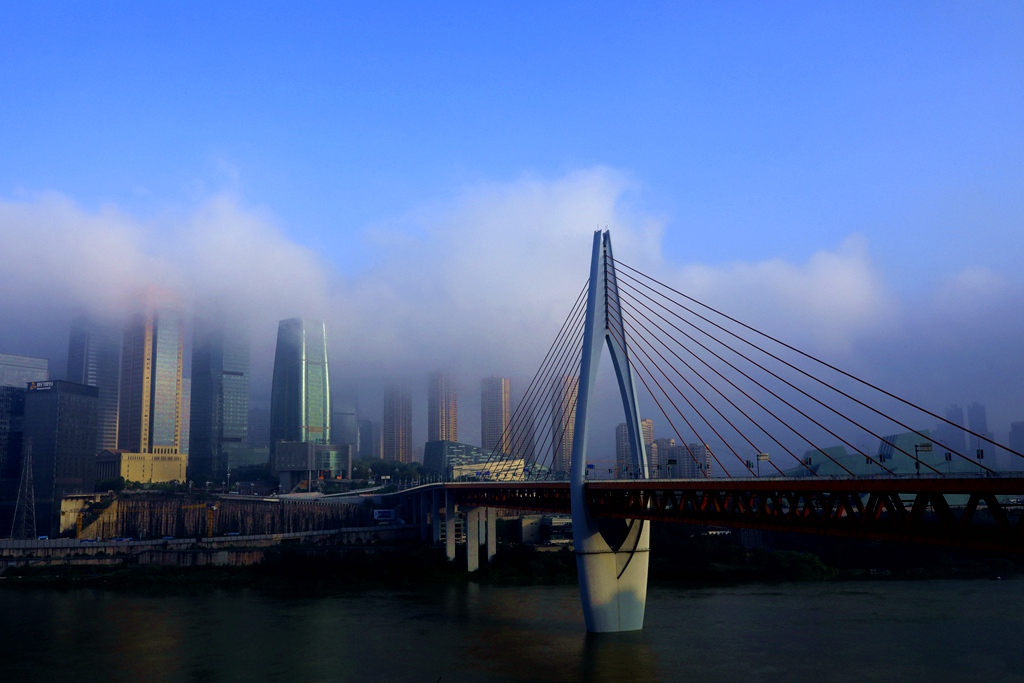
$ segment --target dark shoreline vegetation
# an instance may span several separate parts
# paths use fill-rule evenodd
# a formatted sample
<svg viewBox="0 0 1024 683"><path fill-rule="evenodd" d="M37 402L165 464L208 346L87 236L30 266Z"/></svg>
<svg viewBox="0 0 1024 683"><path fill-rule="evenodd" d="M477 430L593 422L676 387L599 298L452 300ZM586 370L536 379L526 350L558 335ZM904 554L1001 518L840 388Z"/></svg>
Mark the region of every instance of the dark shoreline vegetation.
<svg viewBox="0 0 1024 683"><path fill-rule="evenodd" d="M471 575L465 571L465 554L448 563L442 549L413 544L347 548L315 548L291 547L275 549L262 564L236 567L217 566L175 567L150 565L10 567L0 578L0 587L45 586L61 589L78 588L114 589L148 593L201 591L217 588L252 588L273 593L314 595L382 587L405 589L474 582L495 585L552 585L577 583L575 560L571 550L503 544L490 566L481 558L480 570ZM1024 558L961 553L933 548L783 534L769 536L771 549L742 547L733 536L705 536L695 526L653 525L649 581L651 587L706 587L761 583L862 580L1009 579L1024 574Z"/></svg>

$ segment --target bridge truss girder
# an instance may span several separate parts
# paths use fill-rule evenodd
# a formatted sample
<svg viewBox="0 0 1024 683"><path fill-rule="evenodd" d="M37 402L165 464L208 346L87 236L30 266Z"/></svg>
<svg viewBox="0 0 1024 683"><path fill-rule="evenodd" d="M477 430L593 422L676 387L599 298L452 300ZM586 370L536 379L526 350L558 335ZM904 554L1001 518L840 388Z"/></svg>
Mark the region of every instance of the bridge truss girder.
<svg viewBox="0 0 1024 683"><path fill-rule="evenodd" d="M598 481L586 483L585 494L592 516L799 533L920 544L993 552L1024 553L1024 505L1009 500L1024 501L1024 479L975 478L935 479L743 480L686 480ZM446 484L460 504L560 514L570 513L569 486L564 482Z"/></svg>
<svg viewBox="0 0 1024 683"><path fill-rule="evenodd" d="M587 498L592 514L602 517L653 520L689 524L817 534L840 537L925 544L975 550L1019 553L1024 551L1024 517L1020 504L1005 502L990 486L943 486L938 479L935 485L899 485L899 480L886 481L884 485L867 486L856 480L829 482L793 482L749 483L715 482L712 487L705 481L674 485L670 482L644 482L644 487L617 486L612 482L588 486Z"/></svg>

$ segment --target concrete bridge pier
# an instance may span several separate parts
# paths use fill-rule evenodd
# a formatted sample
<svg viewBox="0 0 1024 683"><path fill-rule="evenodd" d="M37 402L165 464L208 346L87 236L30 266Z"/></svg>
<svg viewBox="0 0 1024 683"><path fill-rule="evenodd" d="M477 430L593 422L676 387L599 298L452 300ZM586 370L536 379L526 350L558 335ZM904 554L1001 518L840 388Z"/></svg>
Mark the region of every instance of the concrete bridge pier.
<svg viewBox="0 0 1024 683"><path fill-rule="evenodd" d="M581 599L587 630L591 632L619 632L640 630L643 626L646 600L650 543L650 524L643 520L629 520L625 529L625 537L617 547L608 541L595 525L577 535L574 522L574 532Z"/></svg>
<svg viewBox="0 0 1024 683"><path fill-rule="evenodd" d="M435 490L431 492L431 517L430 521L431 525L431 541L434 546L439 545L441 536L440 529L440 496L438 491Z"/></svg>
<svg viewBox="0 0 1024 683"><path fill-rule="evenodd" d="M431 511L430 506L433 497L426 493L421 492L417 496L419 504L418 510L421 540L429 542L431 533L430 524Z"/></svg>
<svg viewBox="0 0 1024 683"><path fill-rule="evenodd" d="M486 516L486 523L485 527L487 551L487 561L489 565L492 562L496 553L496 511L492 508L485 508Z"/></svg>
<svg viewBox="0 0 1024 683"><path fill-rule="evenodd" d="M467 571L471 573L479 569L480 526L481 511L487 509L475 507L467 510L466 515L466 542L467 564Z"/></svg>
<svg viewBox="0 0 1024 683"><path fill-rule="evenodd" d="M456 512L454 499L448 495L446 491L446 505L445 524L446 546L446 555L448 560L452 562L455 558L456 542L456 527L455 523L456 519Z"/></svg>

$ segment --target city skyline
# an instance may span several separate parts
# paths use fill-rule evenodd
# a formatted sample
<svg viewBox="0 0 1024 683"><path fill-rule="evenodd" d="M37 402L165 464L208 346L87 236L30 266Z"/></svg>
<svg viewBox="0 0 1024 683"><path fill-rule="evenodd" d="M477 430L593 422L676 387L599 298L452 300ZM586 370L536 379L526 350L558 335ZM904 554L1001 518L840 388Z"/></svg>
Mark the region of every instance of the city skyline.
<svg viewBox="0 0 1024 683"><path fill-rule="evenodd" d="M340 388L347 407L339 407L340 412L335 411L334 416L344 416L351 424L345 431L353 438L344 443L351 443L355 455L369 456L374 453L384 455L382 427L364 428L363 423L381 425L382 413L372 409L355 411L356 395L352 389ZM1013 457L1001 450L993 454L991 448L977 443L977 437L967 437L965 433L942 424L934 425L919 424L918 428L932 430L933 437L941 448L951 447L956 450L973 454L980 449L988 455L987 464L1002 469L1015 467ZM402 457L408 457L413 461L418 461L422 452L422 443L428 439L416 435L415 418L418 411L417 405L427 407L429 412L431 390L436 390L440 387L457 397L458 389L451 376L444 373L432 373L425 385L428 391L414 400L413 393L406 391L410 415L405 430L408 434L409 456L404 455L405 451L399 446ZM954 423L981 433L1005 446L1010 445L1011 432L1017 425L1009 424L998 425L994 430L988 427L986 406L977 401L967 403L967 411L956 403L946 408L946 417ZM619 435L616 430L600 427L591 445L591 455L595 462L621 470ZM234 462L236 466L243 466L262 462L262 448L254 448L247 438L240 438ZM3 357L15 359L17 372L25 372L27 366L40 377L49 376L47 359L7 355ZM202 324L193 319L192 326L199 329L201 333L189 335L195 347L190 346L190 353L183 348L178 350L181 356L190 355L192 359L193 375L198 369L198 363L203 360ZM181 302L170 292L151 292L146 295L150 297L154 296L165 304L171 304L168 310L173 314L174 326L182 327L181 319L183 314L177 307ZM483 444L484 402L486 392L484 388L488 381L497 381L497 387L501 387L509 379L493 376L479 379L481 390L479 396L481 445ZM78 319L73 323L70 337L72 341L69 347L69 358L76 339L82 343L83 319ZM863 435L855 438L867 452L874 453L879 446L873 438ZM652 471L656 471L664 454L656 448L649 448L649 455ZM548 445L549 449L564 448L555 443L556 437L552 434L555 424L545 429L551 441ZM146 314L137 314L134 319L136 331L145 328ZM360 448L358 442L359 434L365 431L371 435L370 440L365 448ZM510 430L508 436L512 437L516 432L522 440L525 436L527 431L521 423L519 430ZM720 442L711 441L715 451L728 452L728 446ZM523 443L514 452L530 460L529 453L519 451L527 448L529 444ZM247 431L252 412L246 409L242 428ZM149 311L153 320L158 319L160 306L150 306ZM553 404L550 414L545 419L550 421L560 419L556 414L557 410ZM241 401L247 403L247 392L234 391ZM133 319L129 318L126 324L126 329L131 337ZM151 341L160 337L155 332L159 326L154 326L150 333ZM660 443L666 435L660 428L655 435ZM795 449L799 454L806 450L806 445L797 445ZM184 444L184 434L179 432L179 450ZM683 439L682 444L694 444L692 433L689 439ZM829 448L839 447L839 443L830 442L825 444ZM556 460L555 468L561 467L560 462L563 458L559 456ZM201 455L199 460L191 461L194 468L202 459ZM185 422L183 413L178 415L181 423ZM564 446L571 450L571 440ZM437 383L436 378L443 378L445 382ZM188 378L183 377L181 381L182 387ZM522 415L519 420L524 423L526 416ZM137 328L141 319L144 328ZM649 427L645 423L645 438ZM510 412L516 407L509 404ZM737 467L736 463L730 463L733 468ZM333 407L335 399L330 399ZM475 439L467 439L471 444ZM256 406L257 413L262 409ZM184 396L180 399L184 405ZM743 457L754 457L750 454ZM215 478L219 475L210 474ZM367 405L373 405L371 400ZM223 477L223 470L219 476ZM671 434L672 438L678 435ZM957 445L962 440L962 445Z"/></svg>
<svg viewBox="0 0 1024 683"><path fill-rule="evenodd" d="M0 136L10 159L0 175L0 292L0 350L50 359L54 377L66 377L64 331L76 312L120 316L131 291L153 284L177 290L189 305L213 299L241 317L252 333L254 401L269 400L276 321L297 316L326 320L337 373L375 404L387 380L413 381L440 366L465 376L462 432L476 434L475 381L496 372L525 384L586 277L588 233L600 225L613 230L618 259L902 395L925 399L934 410L981 399L997 432L1021 416L1024 363L1017 355L1024 323L1007 312L1024 306L1020 180L1022 47L1023 12L1007 3L977 7L679 7L633 11L605 6L579 16L572 10L510 11L508 32L475 10L450 27L423 7L413 13L451 41L440 53L394 14L352 17L323 6L304 15L238 12L229 37L241 57L224 64L223 15L197 8L198 35L153 7L152 16L68 7L64 15L79 29L72 54L54 15L26 6L11 9L1 47L11 68L0 75ZM347 39L311 43L309 52L291 49L313 28ZM560 30L578 24L612 39L617 49L605 50L585 32ZM304 105L293 96L294 78L321 95ZM121 27L129 43L99 39L101 26ZM548 37L527 50L512 49L516 35ZM126 98L118 78L150 97ZM262 32L264 21L290 26L291 32Z"/></svg>

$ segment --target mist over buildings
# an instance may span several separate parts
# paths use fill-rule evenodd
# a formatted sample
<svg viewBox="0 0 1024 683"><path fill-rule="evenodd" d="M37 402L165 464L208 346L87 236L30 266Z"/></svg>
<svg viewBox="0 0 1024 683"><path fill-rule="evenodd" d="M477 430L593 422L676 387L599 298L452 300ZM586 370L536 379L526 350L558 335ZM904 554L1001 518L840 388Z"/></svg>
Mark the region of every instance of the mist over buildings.
<svg viewBox="0 0 1024 683"><path fill-rule="evenodd" d="M1023 292L1019 286L979 267L952 273L934 291L900 292L873 257L871 244L855 233L840 244L824 244L805 262L788 262L769 255L757 262L705 263L699 253L664 253L661 240L665 231L698 231L702 228L635 211L629 199L635 183L627 174L608 168L589 168L552 179L526 177L514 182L473 185L447 200L367 226L358 240L375 255L370 265L352 268L345 253L323 253L291 239L282 225L253 198L234 193L214 194L193 209L140 218L113 206L85 207L57 192L0 200L0 352L48 357L54 377L63 377L71 316L80 311L119 320L138 290L154 285L177 291L193 310L213 310L247 328L252 342L251 398L256 405L268 402L278 320L300 316L326 320L333 391L358 394L361 413L378 420L384 383L405 383L413 390L415 434L426 433L423 411L427 372L443 368L454 375L460 394L460 432L468 442L479 440L479 379L494 374L513 377L513 394L523 391L587 278L593 230L610 228L617 258L698 299L940 413L950 403L984 402L997 437L1024 416L1024 363L1021 358ZM604 391L595 423L607 425L607 449L620 414L613 391Z"/></svg>

